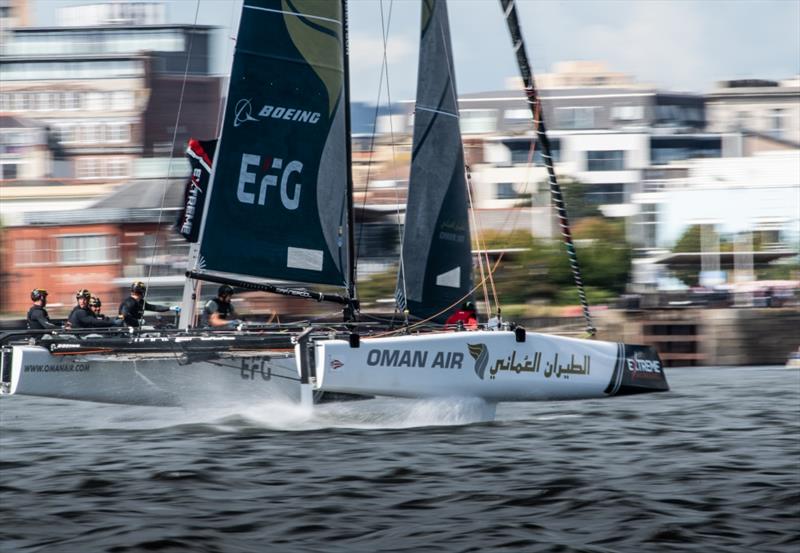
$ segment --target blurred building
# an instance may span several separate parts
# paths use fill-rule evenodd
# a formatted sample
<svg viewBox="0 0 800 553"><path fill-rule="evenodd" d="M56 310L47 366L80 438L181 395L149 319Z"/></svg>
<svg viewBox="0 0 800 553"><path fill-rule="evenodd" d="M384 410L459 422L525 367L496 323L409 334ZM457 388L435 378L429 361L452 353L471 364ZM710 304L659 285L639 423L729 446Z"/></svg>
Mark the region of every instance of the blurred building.
<svg viewBox="0 0 800 553"><path fill-rule="evenodd" d="M84 208L20 213L11 225L4 227L2 258L2 311L22 313L28 308L30 290L35 287L48 289L51 311L58 316L69 310L74 303L74 292L81 288L87 288L102 299L108 312L115 312L133 280L146 280L152 285L147 297L151 301L179 297L182 289L188 243L171 230L182 197L184 179L151 179L127 183L100 201Z"/></svg>
<svg viewBox="0 0 800 553"><path fill-rule="evenodd" d="M753 153L757 151L796 148L800 147L800 76L792 79L777 81L750 79L725 81L718 83L717 88L707 95L707 114L710 130L717 132L741 132L750 138L746 153Z"/></svg>
<svg viewBox="0 0 800 553"><path fill-rule="evenodd" d="M121 182L132 177L134 160L145 153L152 155L158 145L171 144L177 126L176 150L181 151L190 134L214 136L220 97L219 78L210 75L210 41L213 27L166 24L163 5L151 3L116 3L62 8L59 12L61 27L18 27L10 30L3 44L0 75L3 85L0 95L0 111L36 121L46 128L53 146L53 157L67 162L68 171L51 176L75 179L80 182ZM181 106L180 121L175 117L184 74L188 75L187 89L191 99Z"/></svg>
<svg viewBox="0 0 800 553"><path fill-rule="evenodd" d="M0 216L4 220L0 303L5 311L23 309L33 285L50 289L52 303L72 304L71 293L85 286L115 302L134 278L155 277L154 299L184 270L170 265L176 246L185 257L186 244L174 246L169 229L176 196L183 194L183 179L165 180L189 172L182 154L189 136L205 138L217 135L222 78L211 74L211 44L214 27L166 23L165 5L154 2L112 2L63 7L58 13L57 27L29 27L23 0L0 0L0 16L4 16L0 65L0 133L4 139L0 148Z"/></svg>

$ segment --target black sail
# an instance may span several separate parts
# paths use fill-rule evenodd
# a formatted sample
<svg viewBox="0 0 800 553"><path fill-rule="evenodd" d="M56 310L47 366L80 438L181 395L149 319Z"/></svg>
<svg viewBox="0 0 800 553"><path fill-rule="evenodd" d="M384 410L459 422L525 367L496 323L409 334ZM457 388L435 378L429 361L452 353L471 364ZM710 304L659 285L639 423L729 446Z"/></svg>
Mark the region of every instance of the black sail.
<svg viewBox="0 0 800 553"><path fill-rule="evenodd" d="M447 9L444 0L423 0L420 51L412 156L400 275L398 279L397 294L399 307L406 309L415 317L442 322L455 305L470 294L472 287L472 260L466 183Z"/></svg>

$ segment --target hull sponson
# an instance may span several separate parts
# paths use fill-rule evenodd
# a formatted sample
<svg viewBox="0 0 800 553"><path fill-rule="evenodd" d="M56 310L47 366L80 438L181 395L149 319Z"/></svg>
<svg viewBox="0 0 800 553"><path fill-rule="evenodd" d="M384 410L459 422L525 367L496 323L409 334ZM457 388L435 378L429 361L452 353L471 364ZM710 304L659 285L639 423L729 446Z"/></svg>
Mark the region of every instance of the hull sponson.
<svg viewBox="0 0 800 553"><path fill-rule="evenodd" d="M272 351L224 352L218 354L180 355L173 352L151 353L54 355L45 348L38 346L11 346L11 378L6 382L3 393L118 404L165 406L201 404L206 406L233 403L239 404L270 400L283 400L297 403L300 398L300 384L293 353Z"/></svg>
<svg viewBox="0 0 800 553"><path fill-rule="evenodd" d="M631 393L632 388L643 392L668 390L659 362L660 385L640 385L639 379L632 379L621 362L620 347L615 343L528 333L524 342L517 342L512 331L479 331L369 339L364 338L356 349L343 340L325 340L317 342L315 355L317 383L319 390L405 397L478 397L490 402L601 398L616 394ZM644 367L643 351L648 349L641 346L627 346L622 355L639 355ZM610 381L620 378L619 386L610 387Z"/></svg>

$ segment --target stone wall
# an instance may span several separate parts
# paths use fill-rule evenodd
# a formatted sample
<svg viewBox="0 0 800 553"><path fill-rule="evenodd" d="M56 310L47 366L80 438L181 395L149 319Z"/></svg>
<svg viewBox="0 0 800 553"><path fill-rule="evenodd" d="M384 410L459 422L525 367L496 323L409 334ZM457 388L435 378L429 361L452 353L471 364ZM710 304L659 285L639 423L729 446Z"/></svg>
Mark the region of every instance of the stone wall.
<svg viewBox="0 0 800 553"><path fill-rule="evenodd" d="M723 365L781 365L785 363L790 353L800 348L800 308L792 308L736 309L709 309L697 308L674 310L649 310L634 312L612 310L597 314L598 338L602 340L644 344L655 346L667 366L696 365L714 366ZM695 334L683 334L653 335L651 330L655 325L694 328Z"/></svg>

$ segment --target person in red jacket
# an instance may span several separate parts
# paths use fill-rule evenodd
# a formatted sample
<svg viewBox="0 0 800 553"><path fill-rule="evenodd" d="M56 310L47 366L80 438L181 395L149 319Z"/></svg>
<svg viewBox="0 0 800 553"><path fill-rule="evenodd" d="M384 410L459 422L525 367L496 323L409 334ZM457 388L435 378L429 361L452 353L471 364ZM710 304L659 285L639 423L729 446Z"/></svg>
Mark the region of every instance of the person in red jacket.
<svg viewBox="0 0 800 553"><path fill-rule="evenodd" d="M476 311L474 303L471 301L466 301L461 308L449 317L446 321L446 325L457 325L461 324L468 329L477 329L478 325Z"/></svg>

